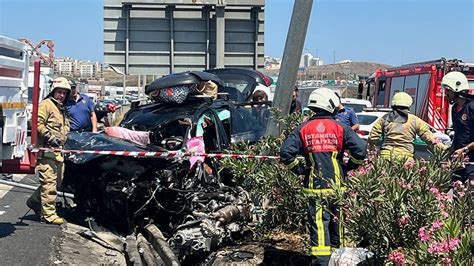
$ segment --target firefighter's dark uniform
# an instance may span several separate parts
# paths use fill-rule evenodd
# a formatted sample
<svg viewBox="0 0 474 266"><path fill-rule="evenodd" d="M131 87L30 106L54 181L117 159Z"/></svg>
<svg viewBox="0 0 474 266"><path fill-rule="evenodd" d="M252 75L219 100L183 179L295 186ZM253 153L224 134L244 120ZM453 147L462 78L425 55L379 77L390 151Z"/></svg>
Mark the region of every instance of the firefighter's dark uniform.
<svg viewBox="0 0 474 266"><path fill-rule="evenodd" d="M362 164L367 152L366 143L349 127L338 122L331 116L322 116L317 114L293 131L282 146L280 152L281 159L295 174L305 174L304 183L304 191L308 196L308 215L311 243L310 256L316 256L320 264L327 264L333 249L338 247L342 243L339 222L333 219L333 215L338 215L339 211L336 205L323 206L320 200L333 191L328 180L333 180L334 184L342 188L341 181L345 177L347 170L353 169ZM350 158L348 165L342 164L344 150L349 150ZM297 159L298 154L305 157L306 167Z"/></svg>
<svg viewBox="0 0 474 266"><path fill-rule="evenodd" d="M64 158L61 152L39 152L36 170L38 174L41 185L32 195L27 201L27 205L39 214L41 213L42 218L49 222L59 218L56 212L55 202L57 193L57 188L61 183L64 171ZM38 136L37 147L50 147L50 140L54 138L58 139L62 147L66 141L66 137L70 127L69 121L65 113L65 108L53 98L51 97L44 100L39 104L38 111Z"/></svg>
<svg viewBox="0 0 474 266"><path fill-rule="evenodd" d="M472 142L474 142L474 100L468 100L461 109L459 112L457 104L453 105L452 110L452 117L453 129L455 133L453 143L453 151L460 149L465 147ZM458 180L465 181L469 179L472 180L474 179L474 164L467 164L466 167L456 172L454 176L454 180ZM467 154L470 163L474 163L474 150L472 150Z"/></svg>

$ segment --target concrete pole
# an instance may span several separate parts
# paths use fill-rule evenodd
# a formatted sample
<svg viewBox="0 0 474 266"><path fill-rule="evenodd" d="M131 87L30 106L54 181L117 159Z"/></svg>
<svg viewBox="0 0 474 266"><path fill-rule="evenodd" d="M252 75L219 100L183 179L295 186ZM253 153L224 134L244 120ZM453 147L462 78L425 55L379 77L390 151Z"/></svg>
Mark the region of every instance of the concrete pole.
<svg viewBox="0 0 474 266"><path fill-rule="evenodd" d="M225 67L225 48L224 50L225 44L225 7L223 6L216 6L216 33L215 31L216 37L216 66L214 67L221 68Z"/></svg>
<svg viewBox="0 0 474 266"><path fill-rule="evenodd" d="M123 74L123 95L127 94L126 93L126 76L127 75Z"/></svg>
<svg viewBox="0 0 474 266"><path fill-rule="evenodd" d="M293 89L295 85L297 77L297 74L305 40L307 30L313 3L313 0L295 0L292 16L287 37L282 61L274 96L273 106L281 111L284 116L288 115L291 103ZM267 128L267 135L278 136L280 133L280 127L275 119L271 119Z"/></svg>
<svg viewBox="0 0 474 266"><path fill-rule="evenodd" d="M144 75L143 78L143 83L141 87L139 89L139 96L142 92L144 95L145 87L147 84L147 75Z"/></svg>
<svg viewBox="0 0 474 266"><path fill-rule="evenodd" d="M138 79L137 82L138 80L137 87L139 87L141 86L141 77L143 76L139 75L136 75L138 76Z"/></svg>

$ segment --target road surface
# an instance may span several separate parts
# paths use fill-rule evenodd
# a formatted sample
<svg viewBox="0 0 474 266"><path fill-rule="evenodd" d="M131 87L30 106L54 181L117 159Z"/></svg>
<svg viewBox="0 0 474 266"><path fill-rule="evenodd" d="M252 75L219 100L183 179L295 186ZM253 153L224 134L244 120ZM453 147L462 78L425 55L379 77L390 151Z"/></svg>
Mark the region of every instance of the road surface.
<svg viewBox="0 0 474 266"><path fill-rule="evenodd" d="M104 247L80 236L78 233L88 229L71 223L60 226L39 223L38 219L32 211L28 211L28 208L25 203L32 191L25 189L8 186L0 184L0 265L38 265L83 264L91 265L94 264L115 264L126 265L125 257L118 252ZM37 186L38 182L34 175L13 175L13 181L17 181L22 183Z"/></svg>

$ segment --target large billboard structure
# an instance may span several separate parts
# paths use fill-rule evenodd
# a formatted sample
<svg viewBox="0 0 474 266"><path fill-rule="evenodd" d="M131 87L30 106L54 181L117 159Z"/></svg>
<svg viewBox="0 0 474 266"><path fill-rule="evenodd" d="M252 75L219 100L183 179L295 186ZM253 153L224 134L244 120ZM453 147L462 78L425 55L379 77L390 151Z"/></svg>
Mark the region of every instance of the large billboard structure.
<svg viewBox="0 0 474 266"><path fill-rule="evenodd" d="M257 69L264 69L264 0L104 0L104 61L128 75L162 75L189 70L200 70L212 68L231 67L241 67Z"/></svg>

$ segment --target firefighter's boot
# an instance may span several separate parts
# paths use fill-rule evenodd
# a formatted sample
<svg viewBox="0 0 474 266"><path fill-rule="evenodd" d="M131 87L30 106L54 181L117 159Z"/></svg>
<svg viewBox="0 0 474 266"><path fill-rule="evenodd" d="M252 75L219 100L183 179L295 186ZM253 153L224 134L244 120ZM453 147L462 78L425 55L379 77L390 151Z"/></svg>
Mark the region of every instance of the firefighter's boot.
<svg viewBox="0 0 474 266"><path fill-rule="evenodd" d="M37 218L41 218L41 211L40 192L41 188L39 186L39 188L35 190L33 194L29 197L26 203L26 204L30 209L34 211L35 215L39 217Z"/></svg>
<svg viewBox="0 0 474 266"><path fill-rule="evenodd" d="M41 221L43 223L57 225L61 225L66 222L62 217L56 216L57 217L46 219L47 218L42 218Z"/></svg>

